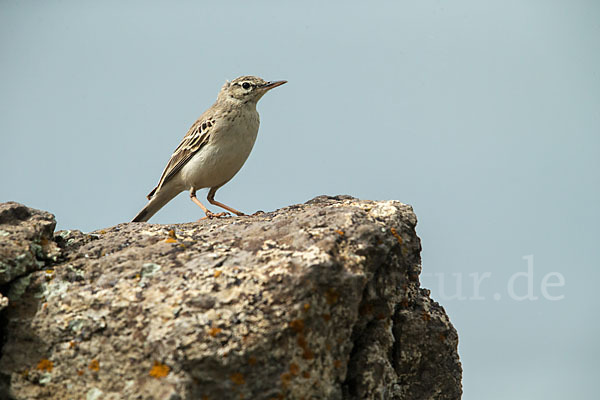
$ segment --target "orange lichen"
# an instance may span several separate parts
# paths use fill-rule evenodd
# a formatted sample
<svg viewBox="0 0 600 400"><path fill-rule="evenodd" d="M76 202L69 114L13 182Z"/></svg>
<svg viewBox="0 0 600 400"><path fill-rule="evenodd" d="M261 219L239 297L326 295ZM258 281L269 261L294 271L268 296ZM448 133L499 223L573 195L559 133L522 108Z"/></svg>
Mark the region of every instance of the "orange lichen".
<svg viewBox="0 0 600 400"><path fill-rule="evenodd" d="M310 378L310 372L308 371L304 371L302 374L303 378L308 379Z"/></svg>
<svg viewBox="0 0 600 400"><path fill-rule="evenodd" d="M427 311L423 311L422 315L422 319L425 321L429 321L431 320L431 316L430 315Z"/></svg>
<svg viewBox="0 0 600 400"><path fill-rule="evenodd" d="M290 322L289 325L296 333L300 333L303 332L304 328L304 321L301 319L297 319Z"/></svg>
<svg viewBox="0 0 600 400"><path fill-rule="evenodd" d="M222 329L217 327L211 327L208 332L210 336L215 337L222 331Z"/></svg>
<svg viewBox="0 0 600 400"><path fill-rule="evenodd" d="M399 243L400 244L404 243L402 238L398 233L396 229L392 227L390 230L391 230L392 235L396 238Z"/></svg>
<svg viewBox="0 0 600 400"><path fill-rule="evenodd" d="M82 370L77 370L77 374L78 376L82 376L84 373L84 371Z"/></svg>
<svg viewBox="0 0 600 400"><path fill-rule="evenodd" d="M214 277L217 278L221 275L222 271L220 270L216 270L214 273Z"/></svg>
<svg viewBox="0 0 600 400"><path fill-rule="evenodd" d="M338 291L334 288L331 288L326 291L325 296L327 304L332 305L336 303L339 299L340 295Z"/></svg>
<svg viewBox="0 0 600 400"><path fill-rule="evenodd" d="M302 356L305 360L311 360L316 357L312 350L308 348L308 343L307 343L305 338L304 337L304 333L301 332L295 331L298 332L298 337L296 340L298 344L303 351ZM304 328L304 324L303 323L302 328Z"/></svg>
<svg viewBox="0 0 600 400"><path fill-rule="evenodd" d="M97 372L98 370L99 372L100 366L99 361L96 359L95 359L90 362L88 367L89 369Z"/></svg>
<svg viewBox="0 0 600 400"><path fill-rule="evenodd" d="M335 230L335 232L341 236L344 236L344 232L341 230Z"/></svg>
<svg viewBox="0 0 600 400"><path fill-rule="evenodd" d="M307 360L311 360L314 359L314 352L311 350L307 348L303 351L302 357Z"/></svg>
<svg viewBox="0 0 600 400"><path fill-rule="evenodd" d="M297 343L301 348L305 348L307 345L307 343L303 335L301 334L300 334L297 339Z"/></svg>
<svg viewBox="0 0 600 400"><path fill-rule="evenodd" d="M303 350L302 358L309 360L314 358L314 353L309 348L306 340L303 333L299 333L297 339L297 343Z"/></svg>
<svg viewBox="0 0 600 400"><path fill-rule="evenodd" d="M255 365L257 364L257 360L256 357L252 356L250 358L249 356L248 363L250 365Z"/></svg>
<svg viewBox="0 0 600 400"><path fill-rule="evenodd" d="M294 363L291 363L289 369L291 374L294 375L298 375L299 371L300 370L298 365Z"/></svg>
<svg viewBox="0 0 600 400"><path fill-rule="evenodd" d="M303 306L304 310L307 311L310 309L311 305L309 303L305 303Z"/></svg>
<svg viewBox="0 0 600 400"><path fill-rule="evenodd" d="M168 231L168 236L165 240L166 243L177 243L177 238L174 230L172 229Z"/></svg>
<svg viewBox="0 0 600 400"><path fill-rule="evenodd" d="M288 386L291 381L292 377L291 373L287 372L281 374L280 378L282 382L282 386L286 387L287 386Z"/></svg>
<svg viewBox="0 0 600 400"><path fill-rule="evenodd" d="M53 362L47 359L41 359L37 365L37 369L43 371L51 372L53 368Z"/></svg>
<svg viewBox="0 0 600 400"><path fill-rule="evenodd" d="M342 362L339 360L334 360L333 364L335 368L340 368L342 366Z"/></svg>
<svg viewBox="0 0 600 400"><path fill-rule="evenodd" d="M149 373L149 375L157 379L159 379L165 377L169 374L170 370L169 366L168 366L157 361L154 361L154 364Z"/></svg>
<svg viewBox="0 0 600 400"><path fill-rule="evenodd" d="M327 322L331 320L331 314L327 313L326 313L322 315L323 320L326 322Z"/></svg>
<svg viewBox="0 0 600 400"><path fill-rule="evenodd" d="M239 373L235 373L230 376L231 381L235 384L238 385L240 385L245 384L245 380L243 374Z"/></svg>

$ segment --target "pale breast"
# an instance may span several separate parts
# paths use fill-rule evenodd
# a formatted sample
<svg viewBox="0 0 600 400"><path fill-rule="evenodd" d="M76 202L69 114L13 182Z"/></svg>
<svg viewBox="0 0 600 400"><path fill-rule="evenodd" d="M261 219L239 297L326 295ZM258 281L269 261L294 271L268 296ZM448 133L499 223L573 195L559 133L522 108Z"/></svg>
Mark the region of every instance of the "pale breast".
<svg viewBox="0 0 600 400"><path fill-rule="evenodd" d="M230 113L218 119L208 143L199 151L193 157L182 169L182 177L186 184L197 189L209 187L221 186L230 180L241 168L247 159L253 147L258 133L259 121L258 114L255 109L240 113Z"/></svg>

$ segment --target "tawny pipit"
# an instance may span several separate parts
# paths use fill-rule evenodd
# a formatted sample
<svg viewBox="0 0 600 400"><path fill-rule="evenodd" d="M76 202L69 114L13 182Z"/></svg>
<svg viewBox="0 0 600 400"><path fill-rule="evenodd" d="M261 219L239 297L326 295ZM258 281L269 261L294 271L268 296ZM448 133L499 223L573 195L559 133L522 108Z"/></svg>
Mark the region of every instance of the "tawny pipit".
<svg viewBox="0 0 600 400"><path fill-rule="evenodd" d="M196 198L196 190L210 187L207 198L210 203L240 216L245 214L214 199L216 191L231 179L241 168L252 150L259 129L259 115L256 109L257 102L269 90L287 82L285 81L267 82L260 78L252 76L243 76L224 84L215 103L194 123L172 155L157 185L147 197L150 202L133 218L132 222L147 221L168 202L182 191L189 190L191 199L203 210L208 217L220 216L226 213L213 214Z"/></svg>

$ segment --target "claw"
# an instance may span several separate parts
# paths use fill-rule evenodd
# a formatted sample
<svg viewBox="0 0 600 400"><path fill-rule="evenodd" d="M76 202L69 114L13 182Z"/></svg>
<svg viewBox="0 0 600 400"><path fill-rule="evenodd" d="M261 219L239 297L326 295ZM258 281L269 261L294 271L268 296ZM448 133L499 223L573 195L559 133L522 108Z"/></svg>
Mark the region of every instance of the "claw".
<svg viewBox="0 0 600 400"><path fill-rule="evenodd" d="M230 216L230 214L226 212L214 213L210 212L207 212L205 217L201 218L199 221L207 219L219 218L223 217Z"/></svg>

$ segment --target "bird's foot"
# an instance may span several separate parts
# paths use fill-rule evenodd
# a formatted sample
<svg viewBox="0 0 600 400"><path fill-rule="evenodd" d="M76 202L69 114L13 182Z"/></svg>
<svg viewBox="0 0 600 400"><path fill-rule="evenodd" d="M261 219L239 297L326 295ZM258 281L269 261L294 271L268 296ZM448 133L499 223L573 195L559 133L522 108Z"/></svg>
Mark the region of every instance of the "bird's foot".
<svg viewBox="0 0 600 400"><path fill-rule="evenodd" d="M230 214L226 212L214 213L210 212L207 212L205 217L201 218L199 221L207 219L219 218L229 216Z"/></svg>

